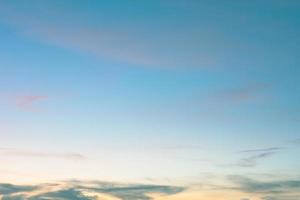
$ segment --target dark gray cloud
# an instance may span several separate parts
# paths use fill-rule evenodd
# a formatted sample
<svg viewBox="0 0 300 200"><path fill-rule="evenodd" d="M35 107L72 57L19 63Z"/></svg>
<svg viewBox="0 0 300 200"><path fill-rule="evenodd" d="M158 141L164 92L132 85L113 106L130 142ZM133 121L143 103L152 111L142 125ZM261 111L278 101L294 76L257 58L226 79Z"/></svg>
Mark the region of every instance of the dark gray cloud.
<svg viewBox="0 0 300 200"><path fill-rule="evenodd" d="M53 184L46 184L34 186L20 186L9 184L0 184L0 195L2 195L2 200L46 200L92 200L97 199L95 195L100 194L105 194L113 196L119 198L123 200L149 200L153 199L147 195L150 193L157 193L165 195L169 195L178 193L182 192L185 188L181 187L161 185L130 184L122 184L107 182L100 182L96 181L92 182L82 181L68 181L63 183ZM94 195L87 195L87 193L92 194Z"/></svg>
<svg viewBox="0 0 300 200"><path fill-rule="evenodd" d="M255 194L259 196L261 200L299 200L300 198L300 179L296 179L274 180L276 179L266 181L266 180L262 181L262 180L255 179L244 176L234 175L230 175L232 176L228 176L228 178L233 184L233 186L227 187L223 187L220 189L235 190L240 191L248 194L251 195ZM245 199L240 199L243 200L249 200L251 199L243 198Z"/></svg>
<svg viewBox="0 0 300 200"><path fill-rule="evenodd" d="M45 193L33 196L32 197L24 195L7 195L2 198L2 200L44 200L86 200L94 200L97 198L84 196L81 192L71 188L72 189L67 189L53 192Z"/></svg>
<svg viewBox="0 0 300 200"><path fill-rule="evenodd" d="M291 144L299 146L298 145L300 146L300 138L296 138L298 139L295 139L289 142L291 143Z"/></svg>
<svg viewBox="0 0 300 200"><path fill-rule="evenodd" d="M97 199L94 197L90 197L86 196L80 191L79 191L75 188L72 188L68 189L63 189L58 191L45 193L31 197L27 198L29 200L42 200L47 199L64 200L93 200Z"/></svg>
<svg viewBox="0 0 300 200"><path fill-rule="evenodd" d="M134 185L130 186L121 186L116 187L99 189L95 188L87 188L90 189L103 193L110 194L116 197L120 198L124 200L131 200L135 199L144 200L151 200L151 198L147 196L147 193L151 192L152 193L173 194L175 194L180 192L184 189L177 187L168 186L154 185Z"/></svg>
<svg viewBox="0 0 300 200"><path fill-rule="evenodd" d="M234 189L249 193L258 193L273 194L283 194L292 192L296 192L300 193L300 179L290 180L285 180L265 181L261 181L242 176L229 176L228 179L233 182L236 186L237 187L233 187L230 189Z"/></svg>
<svg viewBox="0 0 300 200"><path fill-rule="evenodd" d="M0 194L5 195L11 194L19 192L31 191L37 189L37 186L20 186L9 184L4 183L0 183Z"/></svg>
<svg viewBox="0 0 300 200"><path fill-rule="evenodd" d="M271 147L269 148L255 149L249 149L240 151L241 153L245 153L258 152L262 152L277 151L283 149L282 147Z"/></svg>
<svg viewBox="0 0 300 200"><path fill-rule="evenodd" d="M300 199L300 195L275 195L273 196L266 196L261 199L263 200L298 200Z"/></svg>
<svg viewBox="0 0 300 200"><path fill-rule="evenodd" d="M275 152L266 152L257 154L244 158L240 159L237 164L238 166L243 167L255 167L257 164L259 160L269 157L275 154Z"/></svg>
<svg viewBox="0 0 300 200"><path fill-rule="evenodd" d="M247 156L243 158L238 161L237 165L241 167L253 167L257 166L258 161L269 157L277 153L284 148L280 147L272 147L270 148L253 149L249 149L240 151L240 153L247 153Z"/></svg>
<svg viewBox="0 0 300 200"><path fill-rule="evenodd" d="M300 199L300 195L275 195L273 196L266 196L261 199L263 200L298 200Z"/></svg>

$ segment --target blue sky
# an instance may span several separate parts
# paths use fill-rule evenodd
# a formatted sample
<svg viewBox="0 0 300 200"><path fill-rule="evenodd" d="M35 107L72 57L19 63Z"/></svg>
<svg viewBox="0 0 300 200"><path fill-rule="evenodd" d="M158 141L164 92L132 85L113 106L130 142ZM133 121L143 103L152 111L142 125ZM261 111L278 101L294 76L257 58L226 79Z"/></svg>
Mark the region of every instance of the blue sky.
<svg viewBox="0 0 300 200"><path fill-rule="evenodd" d="M153 182L157 184L172 184L187 187L194 185L209 175L215 177L217 183L225 184L224 177L256 174L250 182L265 174L276 174L278 179L300 178L298 171L300 164L299 154L300 108L299 66L300 2L291 0L241 1L182 1L160 0L130 1L56 0L50 1L0 0L0 162L6 163L0 167L1 182L22 183L35 183L60 180L79 179L93 179L109 181ZM282 200L291 200L299 190L283 194ZM230 198L231 193L224 193L224 199ZM250 191L240 190L245 193Z"/></svg>

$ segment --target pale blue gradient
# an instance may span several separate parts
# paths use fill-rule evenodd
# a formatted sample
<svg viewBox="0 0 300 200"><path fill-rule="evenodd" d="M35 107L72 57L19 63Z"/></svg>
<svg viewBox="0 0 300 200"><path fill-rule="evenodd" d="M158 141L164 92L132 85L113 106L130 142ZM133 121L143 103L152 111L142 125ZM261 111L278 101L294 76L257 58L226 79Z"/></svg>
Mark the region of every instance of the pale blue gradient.
<svg viewBox="0 0 300 200"><path fill-rule="evenodd" d="M58 178L112 178L116 180L138 180L148 177L177 177L196 176L204 171L218 174L269 173L287 171L292 174L297 174L296 168L300 166L299 147L291 145L291 141L300 138L300 89L299 85L300 19L300 3L296 1L167 1L158 0L140 1L73 1L69 0L39 1L1 0L0 8L0 147L34 151L66 153L73 152L82 154L88 158L82 161L69 173L65 167L61 172L62 166L73 166L73 162L62 160L48 160L37 166L34 157L14 158L4 169L29 159L35 166L13 169L18 173L39 171L38 179L46 179L42 172L50 169L52 178L56 172ZM237 166L238 159L250 156L237 152L248 149L272 148L282 147L279 153L257 161L257 165L249 168ZM30 96L47 96L47 99L32 102L32 108L39 108L38 112L16 105L19 98ZM122 164L124 172L117 171Z"/></svg>

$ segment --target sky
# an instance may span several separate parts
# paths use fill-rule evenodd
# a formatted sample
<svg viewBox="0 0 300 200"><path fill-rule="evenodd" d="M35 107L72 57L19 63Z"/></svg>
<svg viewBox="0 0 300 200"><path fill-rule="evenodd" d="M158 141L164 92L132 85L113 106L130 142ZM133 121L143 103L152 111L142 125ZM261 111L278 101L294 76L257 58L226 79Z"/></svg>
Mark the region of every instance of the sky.
<svg viewBox="0 0 300 200"><path fill-rule="evenodd" d="M300 89L299 85L300 69L300 1L296 0L141 0L0 0L0 200L37 200L42 199L67 200L300 200Z"/></svg>

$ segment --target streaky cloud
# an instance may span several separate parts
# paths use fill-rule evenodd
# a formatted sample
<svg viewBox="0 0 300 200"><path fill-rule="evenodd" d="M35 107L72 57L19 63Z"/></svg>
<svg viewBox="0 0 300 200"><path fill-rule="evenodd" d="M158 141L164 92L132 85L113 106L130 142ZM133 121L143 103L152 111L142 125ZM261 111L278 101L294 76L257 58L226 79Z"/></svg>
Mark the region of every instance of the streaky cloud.
<svg viewBox="0 0 300 200"><path fill-rule="evenodd" d="M42 184L35 186L20 186L9 184L0 184L0 194L3 200L19 200L23 199L32 200L40 200L44 199L57 200L94 200L98 199L96 195L107 194L122 200L150 200L154 199L147 195L153 193L158 193L164 195L171 195L176 194L182 192L186 188L177 186L157 185L135 184L125 184L109 182L91 181L78 181L75 180L71 181L67 181L54 184Z"/></svg>
<svg viewBox="0 0 300 200"><path fill-rule="evenodd" d="M272 152L267 152L261 153L254 155L244 158L243 158L239 160L237 165L241 167L254 167L258 164L257 163L259 160L267 158L275 154L275 152L271 151Z"/></svg>
<svg viewBox="0 0 300 200"><path fill-rule="evenodd" d="M300 138L296 138L298 139L295 139L289 142L292 144L298 146L300 146Z"/></svg>
<svg viewBox="0 0 300 200"><path fill-rule="evenodd" d="M37 151L29 151L16 149L10 148L0 148L0 154L6 156L28 157L43 158L54 158L70 160L83 160L87 158L87 157L81 154L77 153L56 153Z"/></svg>
<svg viewBox="0 0 300 200"><path fill-rule="evenodd" d="M40 42L60 47L99 58L99 59L119 61L140 66L152 67L175 68L203 68L210 67L215 64L214 56L208 54L205 48L200 45L194 45L195 41L192 38L199 40L198 32L186 33L176 35L178 31L168 31L165 33L157 32L155 37L149 37L137 27L108 27L100 23L93 26L87 26L80 23L75 20L66 19L63 17L66 11L57 9L54 4L46 3L38 9L34 6L32 12L26 12L26 10L20 10L13 4L8 1L0 3L0 18L2 15L2 21L9 26L12 27L19 33ZM55 15L44 12L49 9L46 4L62 16L58 23Z"/></svg>
<svg viewBox="0 0 300 200"><path fill-rule="evenodd" d="M280 147L269 147L271 148L266 148L250 149L239 151L239 153L248 154L246 155L250 154L250 155L246 157L239 160L237 164L238 166L243 167L256 167L258 162L259 161L266 158L270 157L277 153L284 148Z"/></svg>
<svg viewBox="0 0 300 200"><path fill-rule="evenodd" d="M263 200L298 200L300 199L300 195L273 195L271 196L266 196L261 199Z"/></svg>
<svg viewBox="0 0 300 200"><path fill-rule="evenodd" d="M234 102L239 103L252 101L257 99L263 95L261 93L265 90L270 87L269 84L263 83L257 83L255 84L250 84L250 85L238 88L229 89L222 92L218 95L217 96L224 101L230 102Z"/></svg>
<svg viewBox="0 0 300 200"><path fill-rule="evenodd" d="M255 149L250 149L239 151L241 153L246 153L259 152L263 152L276 151L284 149L281 147L271 147L269 148Z"/></svg>
<svg viewBox="0 0 300 200"><path fill-rule="evenodd" d="M255 193L276 194L284 194L290 192L296 192L300 193L300 179L296 179L290 180L291 179L285 180L274 180L264 181L252 179L244 176L234 175L228 176L228 178L232 182L237 186L230 189L234 189L249 193Z"/></svg>
<svg viewBox="0 0 300 200"><path fill-rule="evenodd" d="M24 95L26 96L21 96L17 98L16 102L16 106L21 109L27 111L35 112L40 110L34 106L35 103L40 101L47 100L49 97L45 95Z"/></svg>
<svg viewBox="0 0 300 200"><path fill-rule="evenodd" d="M3 195L8 195L20 192L23 192L30 191L38 189L38 186L30 186L24 185L20 186L6 183L0 183L0 194Z"/></svg>

